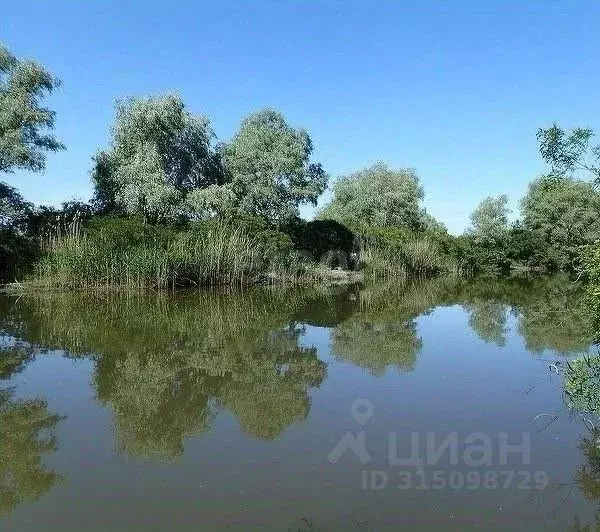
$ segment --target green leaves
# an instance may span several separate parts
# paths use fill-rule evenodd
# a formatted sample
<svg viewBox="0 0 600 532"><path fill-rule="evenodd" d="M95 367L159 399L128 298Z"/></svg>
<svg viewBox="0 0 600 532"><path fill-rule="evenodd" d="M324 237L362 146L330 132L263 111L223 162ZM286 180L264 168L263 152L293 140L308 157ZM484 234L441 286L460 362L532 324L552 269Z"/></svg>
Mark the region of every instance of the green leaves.
<svg viewBox="0 0 600 532"><path fill-rule="evenodd" d="M327 182L327 175L319 163L309 163L313 149L312 142L306 130L290 127L282 114L271 109L265 109L249 116L243 120L240 129L229 143L224 146L224 161L231 188L236 196L239 211L246 214L258 215L278 224L297 216L299 205L305 203L315 204L318 197L325 189Z"/></svg>
<svg viewBox="0 0 600 532"><path fill-rule="evenodd" d="M424 196L423 189L414 170L410 169L394 170L380 162L368 168L337 179L333 186L333 197L331 203L321 210L318 218L335 220L346 225L356 232L364 233L370 227L394 227L412 231L424 229L425 222L424 213L419 205Z"/></svg>
<svg viewBox="0 0 600 532"><path fill-rule="evenodd" d="M508 219L509 211L507 206L508 198L505 194L495 197L490 196L483 200L470 216L471 225L467 232L475 237L476 242L484 244L497 244L507 235L509 227Z"/></svg>
<svg viewBox="0 0 600 532"><path fill-rule="evenodd" d="M101 211L141 215L149 222L167 221L180 218L203 219L228 216L234 213L258 215L274 223L280 223L296 215L300 204L308 202L314 203L326 186L327 177L320 164L309 163L313 145L306 131L291 128L280 113L268 109L248 116L230 143L213 149L211 144L214 138L208 119L188 113L180 97L167 95L143 99L134 98L118 103L112 143L109 149L97 154L92 177L96 188L95 201Z"/></svg>
<svg viewBox="0 0 600 532"><path fill-rule="evenodd" d="M128 214L143 216L146 220L154 222L175 219L186 211L185 199L188 193L199 188L217 184L221 181L221 173L216 154L210 146L214 136L207 118L193 115L187 111L181 98L172 94L151 98L132 98L118 103L111 147L96 156L92 179L95 185L95 201L100 210L107 212L124 212Z"/></svg>
<svg viewBox="0 0 600 532"><path fill-rule="evenodd" d="M521 203L524 227L546 245L549 253L548 259L554 267L561 269L572 269L578 267L582 247L595 243L600 237L600 194L592 183L568 178L546 176L533 181L529 186L528 191Z"/></svg>
<svg viewBox="0 0 600 532"><path fill-rule="evenodd" d="M41 66L30 60L19 60L6 48L0 44L0 172L12 172L17 169L40 171L45 167L45 152L62 150L65 146L47 131L54 127L55 113L49 109L41 106L41 99L59 86L60 82Z"/></svg>
<svg viewBox="0 0 600 532"><path fill-rule="evenodd" d="M569 135L555 123L551 128L537 130L537 135L540 153L545 162L552 166L548 177L574 177L579 171L592 176L595 181L600 180L600 145L590 149L590 143L594 133L590 128L576 128Z"/></svg>

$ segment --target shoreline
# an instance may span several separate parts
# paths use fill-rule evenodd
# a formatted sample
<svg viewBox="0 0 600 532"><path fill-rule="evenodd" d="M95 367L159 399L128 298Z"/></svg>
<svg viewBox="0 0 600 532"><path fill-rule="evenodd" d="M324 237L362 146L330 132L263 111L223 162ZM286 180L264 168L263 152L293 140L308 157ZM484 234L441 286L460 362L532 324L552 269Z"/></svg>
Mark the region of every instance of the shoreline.
<svg viewBox="0 0 600 532"><path fill-rule="evenodd" d="M360 283L366 279L363 271L355 271L331 269L332 270L324 270L318 275L299 276L291 278L283 278L273 274L252 282L226 284L228 283L210 283L193 286L176 286L172 288L158 288L150 286L104 285L81 287L48 286L32 281L14 282L0 285L0 295L15 295L39 292L47 293L56 292L100 292L123 291L156 292L178 292L215 287L243 287L316 284L345 285Z"/></svg>

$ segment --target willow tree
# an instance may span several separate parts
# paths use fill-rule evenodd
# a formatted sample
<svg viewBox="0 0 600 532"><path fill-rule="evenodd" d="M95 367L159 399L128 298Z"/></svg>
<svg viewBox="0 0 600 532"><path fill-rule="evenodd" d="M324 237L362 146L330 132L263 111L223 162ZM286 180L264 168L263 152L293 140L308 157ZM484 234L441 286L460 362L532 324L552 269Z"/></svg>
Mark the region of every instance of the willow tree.
<svg viewBox="0 0 600 532"><path fill-rule="evenodd" d="M530 183L528 190L521 202L521 208L524 227L543 243L547 251L546 259L550 266L560 269L573 269L579 265L581 252L584 246L596 243L600 238L600 194L592 182L563 177L544 176Z"/></svg>
<svg viewBox="0 0 600 532"><path fill-rule="evenodd" d="M54 152L65 148L51 133L54 126L55 112L42 105L42 99L59 85L59 81L35 61L17 59L8 49L0 44L0 173L11 173L17 170L42 171L45 166L47 152ZM0 263L2 267L0 273L0 280L14 279L23 265L30 261L32 254L31 242L25 237L27 216L31 213L32 206L23 200L17 190L0 181Z"/></svg>
<svg viewBox="0 0 600 532"><path fill-rule="evenodd" d="M474 237L476 242L480 244L488 244L497 245L507 236L509 229L509 210L507 206L508 198L505 194L495 197L490 196L484 199L470 215L470 225L467 232Z"/></svg>
<svg viewBox="0 0 600 532"><path fill-rule="evenodd" d="M95 203L102 212L122 212L132 215L138 215L151 222L168 220L185 213L187 196L196 189L219 183L220 176L218 158L210 146L214 136L208 118L191 114L187 111L181 98L174 94L150 98L132 98L117 102L116 116L109 148L96 154L92 177L95 188Z"/></svg>
<svg viewBox="0 0 600 532"><path fill-rule="evenodd" d="M242 121L240 129L223 149L223 158L228 180L227 188L231 191L236 210L241 213L260 216L274 223L282 222L298 215L298 207L303 204L314 204L327 185L327 175L320 164L309 161L313 151L313 143L308 133L303 129L296 129L289 125L282 114L272 109L266 109L250 115Z"/></svg>
<svg viewBox="0 0 600 532"><path fill-rule="evenodd" d="M46 152L64 149L64 145L49 132L54 128L55 112L42 105L42 98L59 86L60 82L39 64L31 60L19 60L5 47L0 44L0 172L12 172L18 169L37 171L44 170Z"/></svg>
<svg viewBox="0 0 600 532"><path fill-rule="evenodd" d="M596 183L600 182L600 145L591 145L594 134L593 130L589 128L575 128L569 134L556 124L549 128L539 129L537 133L540 154L545 162L551 167L548 177L573 178L587 179L592 178Z"/></svg>
<svg viewBox="0 0 600 532"><path fill-rule="evenodd" d="M370 227L391 227L413 231L424 229L424 212L420 205L424 192L417 175L413 169L391 169L384 163L379 162L368 168L339 178L333 186L331 203L320 211L319 217L336 220L356 231L361 232Z"/></svg>

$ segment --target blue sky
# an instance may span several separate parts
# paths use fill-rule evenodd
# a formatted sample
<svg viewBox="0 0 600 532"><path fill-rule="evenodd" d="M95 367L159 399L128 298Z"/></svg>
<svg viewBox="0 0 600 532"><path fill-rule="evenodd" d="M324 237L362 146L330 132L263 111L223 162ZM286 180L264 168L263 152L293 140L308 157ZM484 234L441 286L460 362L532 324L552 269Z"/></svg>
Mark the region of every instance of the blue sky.
<svg viewBox="0 0 600 532"><path fill-rule="evenodd" d="M535 139L536 128L557 121L566 128L584 124L600 130L600 106L596 105L600 76L600 4L599 0L440 1L264 1L250 2L63 0L56 2L33 1L5 2L0 23L0 39L17 55L35 58L63 80L62 86L48 101L57 112L56 132L69 150L49 156L44 175L17 173L6 179L35 203L54 203L73 198L88 199L91 194L89 175L92 154L107 144L116 98L132 95L148 95L174 90L181 94L192 112L208 115L219 138L230 138L244 115L267 105L281 110L292 124L308 128L315 145L315 156L334 177L382 160L393 166L417 168L426 191L425 206L453 232L463 231L473 208L487 195L507 193L515 210L528 182L543 170Z"/></svg>

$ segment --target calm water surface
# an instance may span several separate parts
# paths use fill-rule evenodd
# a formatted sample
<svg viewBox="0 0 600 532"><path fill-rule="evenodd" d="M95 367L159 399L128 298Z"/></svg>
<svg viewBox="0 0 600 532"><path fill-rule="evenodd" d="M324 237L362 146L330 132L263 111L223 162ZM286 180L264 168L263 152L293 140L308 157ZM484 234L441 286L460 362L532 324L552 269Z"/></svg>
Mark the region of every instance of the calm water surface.
<svg viewBox="0 0 600 532"><path fill-rule="evenodd" d="M600 511L600 453L586 444L591 434L580 415L566 408L559 368L570 359L593 349L578 286L557 278L526 282L459 282L442 279L415 285L300 289L255 289L235 293L209 292L168 295L62 294L0 298L0 531L264 530L280 531L381 530L593 530ZM522 448L502 456L503 439ZM420 468L405 462L411 457L424 460Z"/></svg>

